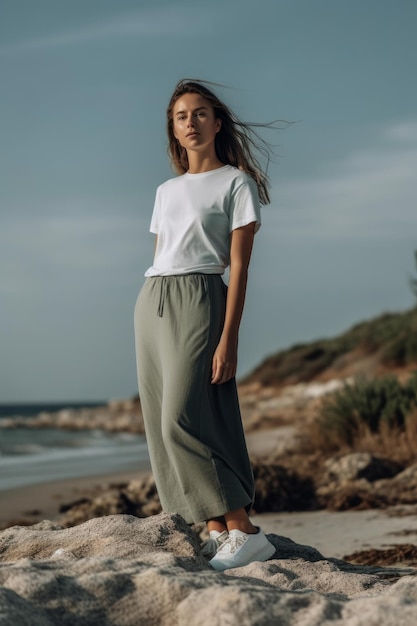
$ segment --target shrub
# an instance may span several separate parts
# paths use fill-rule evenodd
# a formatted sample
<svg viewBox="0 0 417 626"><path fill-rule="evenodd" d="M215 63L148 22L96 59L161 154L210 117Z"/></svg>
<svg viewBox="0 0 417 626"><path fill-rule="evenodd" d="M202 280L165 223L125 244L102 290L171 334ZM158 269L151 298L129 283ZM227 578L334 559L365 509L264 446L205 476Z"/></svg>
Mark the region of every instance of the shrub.
<svg viewBox="0 0 417 626"><path fill-rule="evenodd" d="M409 378L405 386L410 396L413 400L416 405L417 405L417 370L414 370L414 371Z"/></svg>
<svg viewBox="0 0 417 626"><path fill-rule="evenodd" d="M344 387L324 400L318 424L323 436L334 442L351 446L357 436L367 431L376 433L383 429L404 429L406 417L417 404L417 370L403 387L395 376L388 376L368 380L363 377L358 377L353 385L344 384Z"/></svg>

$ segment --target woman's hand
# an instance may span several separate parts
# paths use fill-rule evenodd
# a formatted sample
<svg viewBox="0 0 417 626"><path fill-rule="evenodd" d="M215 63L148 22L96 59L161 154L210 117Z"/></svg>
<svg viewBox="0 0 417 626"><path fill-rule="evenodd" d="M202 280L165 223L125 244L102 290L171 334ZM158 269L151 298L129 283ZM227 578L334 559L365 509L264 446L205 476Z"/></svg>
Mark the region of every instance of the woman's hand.
<svg viewBox="0 0 417 626"><path fill-rule="evenodd" d="M214 354L212 364L212 375L211 384L222 384L233 378L236 374L237 364L237 342L228 341L221 338Z"/></svg>

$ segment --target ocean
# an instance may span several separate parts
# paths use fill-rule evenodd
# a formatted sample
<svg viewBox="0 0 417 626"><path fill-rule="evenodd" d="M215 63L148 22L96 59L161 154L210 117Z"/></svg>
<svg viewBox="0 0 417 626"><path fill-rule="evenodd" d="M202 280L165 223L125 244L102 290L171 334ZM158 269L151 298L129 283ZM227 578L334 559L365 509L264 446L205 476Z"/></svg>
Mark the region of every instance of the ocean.
<svg viewBox="0 0 417 626"><path fill-rule="evenodd" d="M149 456L144 435L120 432L115 433L99 430L68 430L48 428L0 428L0 491L22 486L80 477L108 474L129 471L140 471L149 467ZM72 409L86 407L102 406L106 402L88 403L18 404L0 404L0 419L12 416L32 416L42 412L54 412L66 408Z"/></svg>
<svg viewBox="0 0 417 626"><path fill-rule="evenodd" d="M41 412L55 412L64 409L91 408L99 406L103 406L107 402L103 401L99 402L82 402L76 403L72 402L60 403L57 402L53 403L22 403L18 404L14 403L8 403L0 404L0 419L5 417L14 416L34 416Z"/></svg>

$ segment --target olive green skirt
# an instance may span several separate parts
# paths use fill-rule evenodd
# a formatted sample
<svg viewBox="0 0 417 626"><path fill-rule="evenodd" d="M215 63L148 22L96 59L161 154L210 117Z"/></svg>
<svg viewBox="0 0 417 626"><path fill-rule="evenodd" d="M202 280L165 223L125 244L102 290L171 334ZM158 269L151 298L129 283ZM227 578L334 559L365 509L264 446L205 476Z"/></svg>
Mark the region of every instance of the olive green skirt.
<svg viewBox="0 0 417 626"><path fill-rule="evenodd" d="M242 507L250 510L254 496L254 479L248 456L242 424L235 379L220 385L211 383L212 359L220 338L224 321L227 288L220 276L215 274L190 274L183 275L148 277L139 293L134 314L136 353L139 390L151 465L163 510L170 513L179 513L189 524L219 516Z"/></svg>

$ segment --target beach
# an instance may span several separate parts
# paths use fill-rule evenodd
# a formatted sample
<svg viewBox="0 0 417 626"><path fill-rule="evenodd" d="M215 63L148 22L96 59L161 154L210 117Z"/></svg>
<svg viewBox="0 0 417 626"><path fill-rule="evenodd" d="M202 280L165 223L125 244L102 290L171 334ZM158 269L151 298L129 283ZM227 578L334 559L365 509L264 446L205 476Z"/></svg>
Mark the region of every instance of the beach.
<svg viewBox="0 0 417 626"><path fill-rule="evenodd" d="M22 486L0 491L0 529L12 523L34 523L46 519L54 519L58 516L60 506L76 500L81 497L91 496L104 487L113 484L125 483L141 477L149 471L149 464L144 461L142 465L137 464L138 469L120 472L60 480L53 480L48 482Z"/></svg>
<svg viewBox="0 0 417 626"><path fill-rule="evenodd" d="M12 421L2 430L0 468L0 592L6 623L50 625L80 623L89 624L181 626L279 624L283 626L366 626L372 622L385 626L414 626L417 613L417 549L413 544L417 536L417 464L402 469L366 453L348 451L317 463L317 454L303 456L302 437L317 405L317 394L335 386L337 382L289 387L280 393L248 387L241 395L247 443L256 481L255 507L250 519L262 528L277 551L268 562L257 562L221 573L211 570L201 552L201 541L206 536L205 523L189 526L179 515L162 513L150 469L144 436L130 413L123 412L120 422L112 409L96 408L94 412L35 417L29 429ZM106 430L95 427L104 422Z"/></svg>
<svg viewBox="0 0 417 626"><path fill-rule="evenodd" d="M372 549L386 549L417 540L417 507L410 506L385 510L311 511L279 512L255 514L251 517L255 524L261 526L265 532L285 536L298 543L316 548L325 556L340 559L355 552ZM47 519L58 519L61 505L67 505L82 498L91 498L109 488L128 484L146 477L150 471L149 459L137 459L134 468L127 471L106 472L95 475L69 478L22 486L0 491L0 528L12 523L21 524L35 523ZM252 455L267 457L272 451L289 439L290 429L286 427L251 432L247 434L248 451Z"/></svg>
<svg viewBox="0 0 417 626"><path fill-rule="evenodd" d="M125 483L139 479L151 471L144 438L135 438L133 443L121 449L124 455L120 455L120 449L114 446L102 448L103 454L94 456L94 467L91 458L91 448L80 450L81 454L70 458L71 464L64 456L72 451L62 452L57 464L56 458L37 458L32 455L26 462L27 468L23 468L20 464L21 459L14 458L13 466L8 467L8 477L3 466L0 481L0 517L0 528L12 522L34 523L44 519L55 519L59 513L60 506L83 497L91 496L109 485ZM277 445L277 441L283 439L278 428L272 432L266 431L249 434L247 439L249 451L253 454L268 453ZM61 472L79 474L63 479L59 478L59 466L66 461L66 467L60 469ZM122 470L109 471L112 465L125 466ZM26 431L26 437L36 435L38 431ZM9 488L3 488L14 482L18 484ZM12 475L12 468L18 474Z"/></svg>
<svg viewBox="0 0 417 626"><path fill-rule="evenodd" d="M373 549L385 549L417 539L417 511L413 508L408 515L400 514L397 518L394 511L378 511L374 510L337 512L323 511L254 514L251 518L254 524L261 526L266 533L272 533L290 538L297 543L314 547L325 556L339 559L358 551ZM58 515L60 506L94 494L105 486L121 484L136 480L148 473L145 467L142 472L126 472L52 482L34 486L21 487L0 492L0 527L13 522L18 524L39 521L46 519L55 519Z"/></svg>

